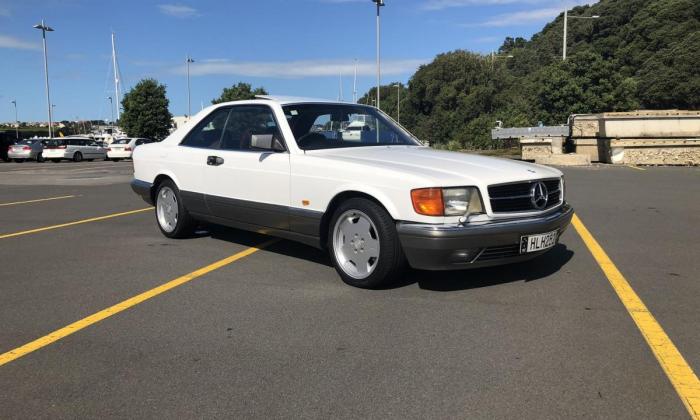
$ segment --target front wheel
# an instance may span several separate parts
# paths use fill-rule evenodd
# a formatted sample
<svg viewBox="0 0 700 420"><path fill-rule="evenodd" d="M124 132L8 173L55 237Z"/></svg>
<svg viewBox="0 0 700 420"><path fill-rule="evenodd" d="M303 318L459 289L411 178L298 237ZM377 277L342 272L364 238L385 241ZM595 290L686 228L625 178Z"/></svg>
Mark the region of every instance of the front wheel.
<svg viewBox="0 0 700 420"><path fill-rule="evenodd" d="M158 225L164 236L171 238L183 238L191 236L195 227L195 221L189 214L183 204L179 190L175 184L169 179L159 184L155 199L156 213L156 217Z"/></svg>
<svg viewBox="0 0 700 420"><path fill-rule="evenodd" d="M380 288L390 284L402 273L406 265L405 258L399 240L394 221L384 208L370 200L362 198L353 198L342 203L336 210L332 218L329 228L329 249L334 266L344 282L355 287L366 288Z"/></svg>

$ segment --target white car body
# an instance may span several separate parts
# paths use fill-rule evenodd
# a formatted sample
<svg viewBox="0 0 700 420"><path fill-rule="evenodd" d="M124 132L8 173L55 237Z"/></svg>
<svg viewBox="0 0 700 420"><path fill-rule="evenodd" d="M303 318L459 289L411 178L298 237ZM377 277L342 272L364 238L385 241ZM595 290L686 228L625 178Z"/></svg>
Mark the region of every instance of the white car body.
<svg viewBox="0 0 700 420"><path fill-rule="evenodd" d="M323 247L324 232L313 232L318 228L312 220L322 220L335 199L346 194L362 194L379 202L400 226L428 227L434 234L444 228L485 225L501 221L505 222L550 217L553 211L563 212L564 228L571 216L564 199L562 173L554 168L522 162L432 149L421 145L400 145L342 148L319 150L302 150L297 143L283 111L285 105L320 101L305 101L297 99L271 98L220 104L204 109L185 127L174 132L160 143L140 147L133 153L135 188L147 201L153 200L153 186L164 177L171 178L179 190L213 197L208 207L215 205L216 197L232 199L245 203L257 203L250 208L248 229L258 226L265 231ZM201 149L179 145L190 130L219 107L239 105L265 105L272 109L286 144L286 151L281 153ZM483 214L469 216L468 222L461 216L428 216L416 213L411 198L411 190L423 188L477 186L483 202ZM558 203L544 211L494 212L489 197L489 185L529 182L548 179L560 187ZM264 226L260 221L269 205L287 209L290 215L289 226ZM414 263L407 251L411 265L422 268L449 269L449 265ZM224 163L219 166L206 165L207 157L212 155L222 158Z"/></svg>
<svg viewBox="0 0 700 420"><path fill-rule="evenodd" d="M44 147L43 152L43 156L45 160L59 161L64 159L73 160L85 160L104 159L106 156L106 150L98 144L93 139L82 137L64 137L51 139Z"/></svg>

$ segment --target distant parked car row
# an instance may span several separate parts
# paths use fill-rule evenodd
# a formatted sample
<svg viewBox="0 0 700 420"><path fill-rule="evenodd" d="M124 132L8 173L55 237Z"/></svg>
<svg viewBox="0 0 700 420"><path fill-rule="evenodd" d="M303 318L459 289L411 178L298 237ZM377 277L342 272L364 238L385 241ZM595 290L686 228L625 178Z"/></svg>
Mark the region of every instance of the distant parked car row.
<svg viewBox="0 0 700 420"><path fill-rule="evenodd" d="M107 160L118 161L124 159L130 159L135 148L140 145L154 142L154 140L142 138L132 138L116 139L110 145L85 137L63 137L50 139L30 139L22 140L14 144L8 142L7 149L3 148L6 154L0 156L5 161L13 160L17 162L23 162L27 160L34 160L38 162L49 160L56 162L63 160L71 160L75 162L99 160Z"/></svg>

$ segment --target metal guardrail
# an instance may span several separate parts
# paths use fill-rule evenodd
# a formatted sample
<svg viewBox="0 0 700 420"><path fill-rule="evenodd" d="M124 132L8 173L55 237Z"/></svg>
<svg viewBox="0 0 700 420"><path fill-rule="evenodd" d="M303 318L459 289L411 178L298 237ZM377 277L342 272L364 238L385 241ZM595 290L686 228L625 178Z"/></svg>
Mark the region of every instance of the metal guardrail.
<svg viewBox="0 0 700 420"><path fill-rule="evenodd" d="M569 137L569 126L543 126L541 127L527 127L505 128L497 128L491 130L491 136L493 140L502 139L515 139L533 137Z"/></svg>

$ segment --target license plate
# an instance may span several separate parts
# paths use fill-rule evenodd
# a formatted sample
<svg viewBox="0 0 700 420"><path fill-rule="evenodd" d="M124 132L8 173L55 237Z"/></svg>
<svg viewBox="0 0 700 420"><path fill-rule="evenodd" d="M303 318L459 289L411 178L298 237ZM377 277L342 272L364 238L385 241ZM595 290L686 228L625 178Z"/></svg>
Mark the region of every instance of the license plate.
<svg viewBox="0 0 700 420"><path fill-rule="evenodd" d="M520 254L541 251L552 247L557 244L558 231L553 231L551 232L534 235L521 236L520 245Z"/></svg>

